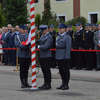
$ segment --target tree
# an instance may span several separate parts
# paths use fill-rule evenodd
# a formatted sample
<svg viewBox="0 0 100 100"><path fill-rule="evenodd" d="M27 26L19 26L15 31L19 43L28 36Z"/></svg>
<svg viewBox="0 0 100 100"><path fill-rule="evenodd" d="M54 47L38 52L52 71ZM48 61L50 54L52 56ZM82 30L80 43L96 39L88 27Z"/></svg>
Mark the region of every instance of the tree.
<svg viewBox="0 0 100 100"><path fill-rule="evenodd" d="M41 24L41 15L40 14L36 14L35 18L35 22L39 29L39 25Z"/></svg>
<svg viewBox="0 0 100 100"><path fill-rule="evenodd" d="M87 19L83 17L78 17L74 18L64 23L74 25L78 23L80 23L84 26L87 22Z"/></svg>
<svg viewBox="0 0 100 100"><path fill-rule="evenodd" d="M6 24L6 19L3 13L2 8L0 3L0 27L1 27Z"/></svg>
<svg viewBox="0 0 100 100"><path fill-rule="evenodd" d="M9 23L15 25L20 25L25 24L28 22L28 18L27 14L28 16L27 11L27 5L26 0L5 0L6 7L5 5L4 11L6 15L7 19L7 23Z"/></svg>
<svg viewBox="0 0 100 100"><path fill-rule="evenodd" d="M51 9L50 4L50 0L44 0L44 11L42 15L43 15L42 18L42 22L43 24L47 24L48 25L50 19L52 19Z"/></svg>

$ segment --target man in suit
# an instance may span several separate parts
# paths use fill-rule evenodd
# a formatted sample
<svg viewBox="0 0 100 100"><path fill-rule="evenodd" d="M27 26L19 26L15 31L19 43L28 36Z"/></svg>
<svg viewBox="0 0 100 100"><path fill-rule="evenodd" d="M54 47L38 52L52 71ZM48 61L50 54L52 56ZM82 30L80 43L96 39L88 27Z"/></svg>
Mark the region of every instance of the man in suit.
<svg viewBox="0 0 100 100"><path fill-rule="evenodd" d="M9 48L10 44L9 42L10 32L7 27L5 27L4 32L2 38L3 44L3 48ZM10 63L10 59L9 50L4 50L4 61L5 65L11 64Z"/></svg>
<svg viewBox="0 0 100 100"><path fill-rule="evenodd" d="M66 28L65 24L60 24L58 28L59 28L59 32L57 37L56 40L56 57L57 65L59 69L59 71L62 81L62 83L60 87L57 87L57 89L66 90L70 89L69 88L70 73L69 62L69 61L71 57L71 39L70 35L66 34L65 29Z"/></svg>
<svg viewBox="0 0 100 100"><path fill-rule="evenodd" d="M10 43L9 48L16 48L15 43L15 37L16 33L15 32L15 28L12 28L11 33L9 39L9 45ZM16 50L10 50L9 54L10 52L10 63L12 66L16 66Z"/></svg>

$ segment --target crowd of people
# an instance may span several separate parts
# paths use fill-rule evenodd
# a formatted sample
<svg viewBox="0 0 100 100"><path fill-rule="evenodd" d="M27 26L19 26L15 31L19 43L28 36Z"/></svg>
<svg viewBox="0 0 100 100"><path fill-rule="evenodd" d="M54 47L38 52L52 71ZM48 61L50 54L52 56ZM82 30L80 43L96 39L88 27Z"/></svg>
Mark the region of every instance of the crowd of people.
<svg viewBox="0 0 100 100"><path fill-rule="evenodd" d="M4 27L0 28L0 60L1 64L13 66L16 66L16 62L17 56L16 57L17 53L17 49L15 43L15 36L20 33L20 26L18 26L18 25L14 27L10 24L8 24L7 27ZM25 29L27 30L25 30L28 35L28 28ZM14 48L16 49L13 49Z"/></svg>
<svg viewBox="0 0 100 100"><path fill-rule="evenodd" d="M100 70L100 63L99 59L100 61L99 54L100 52L94 52L91 50L99 50L100 46L99 47L99 42L100 36L99 38L100 25L90 24L86 24L84 28L83 28L82 24L76 24L76 30L77 31L73 32L72 27L69 26L69 28L67 28L67 34L69 34L71 36L72 40L72 47L73 49L82 50L89 50L91 51L86 51L82 52L78 51L79 52L72 52L71 55L72 56L71 59L71 68L75 69L79 69L80 71L80 69L93 70L93 69Z"/></svg>
<svg viewBox="0 0 100 100"><path fill-rule="evenodd" d="M18 25L14 27L10 24L8 24L7 27L2 27L0 30L0 35L1 33L0 40L1 49L0 47L1 52L0 50L1 58L2 58L1 60L4 65L16 66L16 58L18 61L18 63L20 67L20 76L21 86L22 88L27 87L29 87L27 88L31 87L28 83L28 73L29 67L31 63L31 51L29 45L25 46L24 47L23 42L24 42L28 39L29 29L30 31L30 26L26 25L22 25L18 26Z"/></svg>
<svg viewBox="0 0 100 100"><path fill-rule="evenodd" d="M100 25L91 24L87 24L83 27L81 23L79 23L75 25L76 29L76 32L75 30L73 31L72 25L66 25L66 34L69 34L72 40L72 49L82 50L99 50L100 45L99 41L100 42L99 36L100 32ZM7 25L9 26L0 28L0 59L0 63L2 63L6 65L10 65L15 66L16 64L16 50L8 50L4 49L4 50L1 48L16 48L15 41L15 36L20 33L20 27L18 25L14 27L10 24ZM99 54L100 52L94 52L90 51L78 52L75 51L71 52L71 56L70 65L72 69L79 69L94 70L92 69L100 70L100 59ZM53 47L51 48L56 48L55 43L56 45L55 41L57 34L57 32L55 30L54 25L50 25L49 30L48 30L52 36L53 38ZM36 31L37 39L40 38L41 34L41 30L38 30L38 27ZM31 28L27 25L25 30L26 34L29 34L29 29ZM55 58L54 56L53 61L54 61L54 57ZM54 55L54 53L52 54ZM55 64L54 65L55 67Z"/></svg>
<svg viewBox="0 0 100 100"><path fill-rule="evenodd" d="M81 70L82 69L88 70L92 70L94 69L99 71L100 69L100 51L99 53L100 47L100 24L98 25L91 24L87 24L83 27L81 23L77 23L75 26L76 30L73 30L72 25L59 24L58 28L58 32L55 32L53 24L48 27L49 26L45 25L40 26L40 32L38 32L36 33L40 35L40 39L38 39L37 43L40 50L40 60L39 58L41 68L43 73L44 79L44 84L38 88L41 89L51 89L51 73L50 68L53 67L55 68L57 66L59 70L59 73L61 77L62 83L57 89L66 90L70 89L69 88L70 72L70 68L75 69ZM49 50L52 48L56 48L56 50L55 51ZM71 49L73 50L71 53ZM39 34L40 33L42 34Z"/></svg>
<svg viewBox="0 0 100 100"><path fill-rule="evenodd" d="M87 70L91 70L95 69L96 70L100 70L100 52L98 51L96 52L91 50L100 50L100 25L91 24L87 24L83 27L81 23L77 23L75 26L75 30L73 30L73 26L71 25L59 24L57 31L55 31L55 28L53 24L49 26L45 25L41 25L38 27L36 27L36 47L40 49L39 53L38 51L38 56L39 56L37 61L40 63L40 66L42 70L44 78L44 84L40 87L38 88L43 89L51 89L51 73L50 68L54 68L58 67L60 75L61 75L62 83L63 84L59 87L56 88L64 90L69 89L70 72L70 68L72 69L76 69L80 70L83 69ZM0 28L0 60L3 64L8 65L15 66L16 64L16 57L18 57L18 62L20 66L20 72L21 88L28 88L32 87L28 84L28 73L29 67L31 63L31 52L30 47L31 49L30 43L26 44L25 45L26 42L24 41L28 41L30 33L30 25L24 25L18 26L18 25L14 27L10 24L8 24L7 27L4 27ZM56 47L56 51L55 49Z"/></svg>
<svg viewBox="0 0 100 100"><path fill-rule="evenodd" d="M100 35L99 37L100 31L100 25L94 24L87 24L84 26L83 27L81 23L77 23L75 26L75 30L73 30L73 26L71 25L65 25L65 30L66 34L67 34L71 37L72 41L72 47L73 51L71 53L70 67L71 69L75 69L82 70L80 69L89 70L94 70L94 69L98 71L100 70L100 62L99 53L100 53L99 51L95 51L95 50L99 50L100 46ZM50 33L53 38L53 47L51 48L56 48L56 38L59 34L58 33L60 32L56 32L54 26L52 25L51 24L48 28L48 32ZM52 63L53 63L55 56L52 61ZM51 65L55 67L55 64ZM53 53L54 56L54 51L52 51ZM84 52L82 52L83 49ZM80 51L78 51L79 49ZM41 34L40 35L41 37Z"/></svg>

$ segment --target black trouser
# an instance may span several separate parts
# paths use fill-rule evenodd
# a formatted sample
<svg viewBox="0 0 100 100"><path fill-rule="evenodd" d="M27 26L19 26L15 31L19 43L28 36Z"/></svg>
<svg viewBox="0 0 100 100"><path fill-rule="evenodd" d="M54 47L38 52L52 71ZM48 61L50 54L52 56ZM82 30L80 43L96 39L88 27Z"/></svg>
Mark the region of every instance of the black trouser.
<svg viewBox="0 0 100 100"><path fill-rule="evenodd" d="M11 55L10 60L12 66L16 66L16 50L11 50L10 55L11 53L10 57Z"/></svg>
<svg viewBox="0 0 100 100"><path fill-rule="evenodd" d="M93 58L93 68L96 69L97 63L97 61L96 52L92 52Z"/></svg>
<svg viewBox="0 0 100 100"><path fill-rule="evenodd" d="M82 69L83 65L83 56L82 52L73 52L73 58L72 56L73 60L73 66L77 69Z"/></svg>
<svg viewBox="0 0 100 100"><path fill-rule="evenodd" d="M5 54L5 50L3 50L3 55L2 64L3 62L5 65L6 61L5 57L6 59Z"/></svg>
<svg viewBox="0 0 100 100"><path fill-rule="evenodd" d="M50 64L51 58L40 58L40 65L43 73L44 79L44 84L47 85L51 85L51 75Z"/></svg>
<svg viewBox="0 0 100 100"><path fill-rule="evenodd" d="M3 63L7 65L9 64L9 58L8 53L9 55L8 50L4 50L3 53L4 51L3 59Z"/></svg>
<svg viewBox="0 0 100 100"><path fill-rule="evenodd" d="M9 50L8 53L8 63L11 67L12 63L11 65L12 59L11 61L12 56L11 52L12 54L12 50Z"/></svg>
<svg viewBox="0 0 100 100"><path fill-rule="evenodd" d="M70 78L70 74L69 61L71 60L57 60L57 64L59 69L59 73L60 73L62 81L62 85L68 85Z"/></svg>
<svg viewBox="0 0 100 100"><path fill-rule="evenodd" d="M19 58L20 70L20 78L21 82L23 85L27 85L28 79L28 72L31 60L29 59L31 58Z"/></svg>
<svg viewBox="0 0 100 100"><path fill-rule="evenodd" d="M86 69L93 69L94 65L93 62L94 64L93 58L93 54L90 52L85 52L85 56L84 54L85 58L85 61Z"/></svg>
<svg viewBox="0 0 100 100"><path fill-rule="evenodd" d="M74 55L75 57L75 52L72 51L71 53L71 57L70 64L72 70L76 65L75 64L75 59Z"/></svg>
<svg viewBox="0 0 100 100"><path fill-rule="evenodd" d="M55 51L52 51L52 58L50 64L51 64L51 68L56 68L56 64L55 55Z"/></svg>

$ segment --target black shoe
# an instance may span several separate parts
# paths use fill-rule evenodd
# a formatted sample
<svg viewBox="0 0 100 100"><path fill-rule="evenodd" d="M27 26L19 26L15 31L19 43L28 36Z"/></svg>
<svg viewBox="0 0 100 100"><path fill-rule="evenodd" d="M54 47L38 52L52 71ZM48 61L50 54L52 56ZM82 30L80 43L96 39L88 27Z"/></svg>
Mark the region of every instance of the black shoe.
<svg viewBox="0 0 100 100"><path fill-rule="evenodd" d="M88 70L89 71L94 69L91 68L87 68L84 70Z"/></svg>
<svg viewBox="0 0 100 100"><path fill-rule="evenodd" d="M42 85L42 86L38 88L41 90L47 90L51 89L51 86L49 85L44 85L46 84Z"/></svg>
<svg viewBox="0 0 100 100"><path fill-rule="evenodd" d="M27 82L27 86L26 84L27 88L31 88L33 86L30 86Z"/></svg>
<svg viewBox="0 0 100 100"><path fill-rule="evenodd" d="M96 71L100 71L100 68L96 68Z"/></svg>
<svg viewBox="0 0 100 100"><path fill-rule="evenodd" d="M47 86L44 84L43 85L39 87L39 89L43 89Z"/></svg>
<svg viewBox="0 0 100 100"><path fill-rule="evenodd" d="M51 89L51 85L47 85L46 87L46 91L47 90Z"/></svg>
<svg viewBox="0 0 100 100"><path fill-rule="evenodd" d="M69 88L69 86L64 85L60 85L62 86L55 88L57 89L64 90L68 90Z"/></svg>
<svg viewBox="0 0 100 100"><path fill-rule="evenodd" d="M69 86L64 86L60 89L63 90L69 90Z"/></svg>
<svg viewBox="0 0 100 100"><path fill-rule="evenodd" d="M60 86L55 89L62 89L63 85Z"/></svg>
<svg viewBox="0 0 100 100"><path fill-rule="evenodd" d="M21 85L21 88L27 88L27 86L23 85Z"/></svg>

